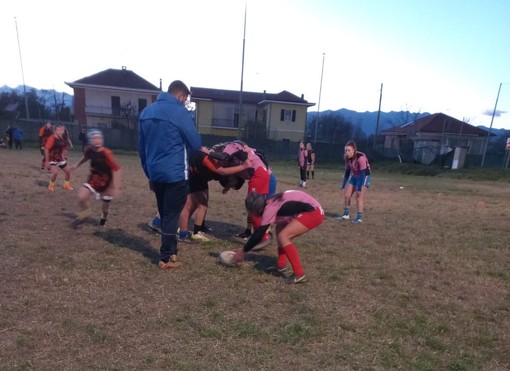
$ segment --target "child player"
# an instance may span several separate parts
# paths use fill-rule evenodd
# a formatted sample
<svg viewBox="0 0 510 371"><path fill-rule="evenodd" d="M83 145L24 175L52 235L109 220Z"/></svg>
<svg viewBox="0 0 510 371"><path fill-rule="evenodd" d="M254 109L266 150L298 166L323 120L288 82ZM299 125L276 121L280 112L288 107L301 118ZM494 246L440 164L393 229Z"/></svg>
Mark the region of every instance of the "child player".
<svg viewBox="0 0 510 371"><path fill-rule="evenodd" d="M44 150L45 160L44 159L45 167L51 172L50 177L50 182L48 187L49 191L53 191L59 168L63 170L65 174L64 188L69 191L74 190L70 183L71 170L64 156L67 146L67 142L63 136L65 129L63 125L57 125L54 132L47 140L44 146Z"/></svg>
<svg viewBox="0 0 510 371"><path fill-rule="evenodd" d="M87 133L88 145L81 160L70 168L74 170L86 161L90 160L90 173L87 182L83 184L78 193L80 212L78 216L72 223L73 228L77 226L90 216L90 210L88 205L89 197L93 194L96 200L102 200L102 213L99 225L103 228L107 220L110 203L114 196L117 196L121 183L121 174L120 167L115 160L112 151L103 146L104 141L102 132L96 129L92 129Z"/></svg>

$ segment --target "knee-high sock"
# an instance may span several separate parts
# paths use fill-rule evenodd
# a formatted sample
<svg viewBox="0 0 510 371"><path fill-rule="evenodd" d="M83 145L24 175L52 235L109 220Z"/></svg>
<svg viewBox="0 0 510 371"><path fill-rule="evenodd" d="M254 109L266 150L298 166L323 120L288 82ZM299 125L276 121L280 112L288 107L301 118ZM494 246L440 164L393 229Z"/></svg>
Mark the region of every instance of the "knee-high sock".
<svg viewBox="0 0 510 371"><path fill-rule="evenodd" d="M287 263L287 255L286 255L284 250L282 247L278 246L278 250L277 267L279 269L285 268L285 267Z"/></svg>
<svg viewBox="0 0 510 371"><path fill-rule="evenodd" d="M301 264L298 252L294 244L292 243L291 243L284 247L283 248L283 249L289 260L295 275L300 276L304 275L304 271Z"/></svg>

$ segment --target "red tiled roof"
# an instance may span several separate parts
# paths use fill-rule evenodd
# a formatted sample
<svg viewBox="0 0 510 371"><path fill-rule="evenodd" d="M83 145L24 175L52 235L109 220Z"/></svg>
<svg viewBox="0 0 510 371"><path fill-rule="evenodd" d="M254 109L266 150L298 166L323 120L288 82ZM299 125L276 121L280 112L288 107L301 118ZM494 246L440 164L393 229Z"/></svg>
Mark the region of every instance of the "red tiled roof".
<svg viewBox="0 0 510 371"><path fill-rule="evenodd" d="M242 96L243 103L260 104L264 102L280 102L291 103L301 105L313 106L315 103L310 103L304 99L298 97L290 92L284 91L276 94L252 92L243 91ZM239 102L240 96L240 91L232 90L225 90L197 87L192 87L190 88L192 95L192 100L209 100L229 102Z"/></svg>
<svg viewBox="0 0 510 371"><path fill-rule="evenodd" d="M160 92L160 89L132 71L125 69L108 69L80 79L68 84L69 86L73 87L73 85L90 85L110 87L139 90L147 90L156 92Z"/></svg>
<svg viewBox="0 0 510 371"><path fill-rule="evenodd" d="M487 131L451 117L442 113L436 113L425 117L423 117L407 124L384 131L380 134L414 134L419 132L424 133L462 134L464 135L485 136L489 135Z"/></svg>

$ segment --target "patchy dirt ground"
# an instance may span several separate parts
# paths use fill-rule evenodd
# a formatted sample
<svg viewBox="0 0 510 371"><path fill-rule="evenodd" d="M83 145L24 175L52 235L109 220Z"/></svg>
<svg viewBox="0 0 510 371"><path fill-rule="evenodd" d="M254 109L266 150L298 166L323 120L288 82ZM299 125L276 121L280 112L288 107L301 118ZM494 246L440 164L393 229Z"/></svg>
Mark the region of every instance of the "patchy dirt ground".
<svg viewBox="0 0 510 371"><path fill-rule="evenodd" d="M328 217L320 227L296 241L309 282L303 285L287 286L264 270L276 260L275 246L248 256L249 265L237 270L216 265L217 253L242 245L233 235L244 228L245 213L242 207L246 189L223 196L218 185L211 182L211 203L207 221L214 230L211 243L181 244L179 256L184 265L179 269L164 272L157 269L159 237L145 229L156 209L136 154L118 155L124 179L121 197L113 201L107 227L101 230L92 222L74 230L68 226L78 211L77 192L62 189L63 173L59 175L54 193L47 192L48 174L40 169L40 154L34 149L19 151L0 150L0 370L132 370L246 370L250 369L331 370L346 369L501 370L510 368L510 251L510 190L507 184L408 176L379 173L374 163L373 185L367 196L364 225L354 225L333 219L343 207L339 186L343 169L319 168L306 190L321 202ZM293 162L271 164L279 182L278 191L297 188L299 174ZM72 182L76 189L86 179L87 165L74 172ZM70 164L80 159L77 151L70 152ZM100 204L95 205L97 219L100 213Z"/></svg>

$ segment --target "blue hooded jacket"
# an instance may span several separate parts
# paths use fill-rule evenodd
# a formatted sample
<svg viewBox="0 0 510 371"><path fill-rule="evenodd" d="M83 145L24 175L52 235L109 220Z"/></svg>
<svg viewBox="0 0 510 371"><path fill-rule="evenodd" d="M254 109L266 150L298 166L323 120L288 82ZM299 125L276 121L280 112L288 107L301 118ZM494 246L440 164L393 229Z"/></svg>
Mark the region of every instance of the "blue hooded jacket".
<svg viewBox="0 0 510 371"><path fill-rule="evenodd" d="M168 93L160 93L155 102L145 108L140 115L138 149L142 167L145 174L151 182L172 183L188 179L188 151L197 150L201 148L201 138L189 113L182 103Z"/></svg>

